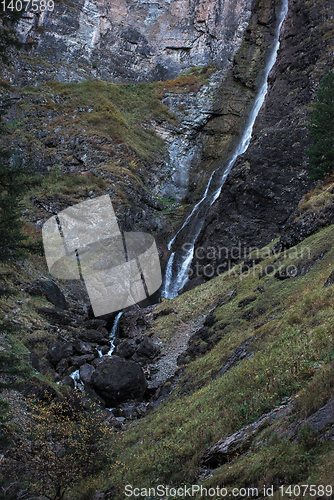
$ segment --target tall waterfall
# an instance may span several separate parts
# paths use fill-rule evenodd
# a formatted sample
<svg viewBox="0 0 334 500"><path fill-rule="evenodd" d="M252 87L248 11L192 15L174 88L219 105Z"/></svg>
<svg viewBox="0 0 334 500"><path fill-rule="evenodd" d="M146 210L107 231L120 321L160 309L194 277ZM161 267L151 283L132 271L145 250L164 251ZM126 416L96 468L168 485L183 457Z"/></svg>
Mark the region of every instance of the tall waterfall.
<svg viewBox="0 0 334 500"><path fill-rule="evenodd" d="M278 26L273 45L270 50L268 60L263 73L263 80L259 87L259 90L242 134L233 154L228 163L222 176L219 168L213 172L206 187L203 197L194 207L179 230L167 246L170 251L176 238L180 235L185 243L182 248L171 253L166 270L164 286L162 293L163 296L170 299L176 297L179 291L185 284L188 280L188 273L193 258L195 242L203 226L207 212L211 206L219 196L226 179L237 158L247 150L251 139L254 123L263 104L268 90L268 76L276 61L279 44L279 39L281 28L288 10L288 0L283 1L278 17Z"/></svg>

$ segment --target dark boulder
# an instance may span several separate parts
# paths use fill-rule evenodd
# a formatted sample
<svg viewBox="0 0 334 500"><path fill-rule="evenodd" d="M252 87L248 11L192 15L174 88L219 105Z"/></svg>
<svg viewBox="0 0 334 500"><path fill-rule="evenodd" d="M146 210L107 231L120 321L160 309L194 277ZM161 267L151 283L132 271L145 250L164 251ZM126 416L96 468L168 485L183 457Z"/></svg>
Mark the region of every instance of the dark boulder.
<svg viewBox="0 0 334 500"><path fill-rule="evenodd" d="M90 345L83 342L82 340L78 339L74 339L73 344L74 348L79 355L93 354L93 350L91 346Z"/></svg>
<svg viewBox="0 0 334 500"><path fill-rule="evenodd" d="M78 368L86 363L94 360L94 354L86 354L88 355L78 356L73 356L70 361L71 361L72 366Z"/></svg>
<svg viewBox="0 0 334 500"><path fill-rule="evenodd" d="M115 351L115 354L123 358L127 359L131 357L135 352L137 347L137 345L134 340L126 339L118 345Z"/></svg>
<svg viewBox="0 0 334 500"><path fill-rule="evenodd" d="M26 292L33 296L45 296L45 298L55 306L62 310L69 309L64 295L61 291L59 287L52 281L46 280L35 280L26 290Z"/></svg>
<svg viewBox="0 0 334 500"><path fill-rule="evenodd" d="M87 363L81 366L79 371L80 377L80 378L84 384L91 384L91 381L92 375L95 369L93 366Z"/></svg>
<svg viewBox="0 0 334 500"><path fill-rule="evenodd" d="M329 276L326 281L324 285L324 287L332 286L334 283L334 270Z"/></svg>
<svg viewBox="0 0 334 500"><path fill-rule="evenodd" d="M56 308L50 308L45 307L41 308L36 308L37 312L38 312L45 315L48 319L57 324L62 325L68 325L72 323L72 319L65 313L61 309L54 307Z"/></svg>
<svg viewBox="0 0 334 500"><path fill-rule="evenodd" d="M61 360L71 357L74 353L73 346L70 342L60 343L61 342L57 342L48 350L47 355L47 359L49 360L53 367L57 366Z"/></svg>
<svg viewBox="0 0 334 500"><path fill-rule="evenodd" d="M131 399L142 399L147 386L147 383L142 369L139 364L132 361L128 361L117 356L103 357L92 375L92 384L97 394L103 398L107 405L115 405Z"/></svg>
<svg viewBox="0 0 334 500"><path fill-rule="evenodd" d="M80 333L80 337L88 341L92 342L96 342L99 344L105 344L109 343L110 340L104 336L103 332L97 330L89 329L88 330L84 330Z"/></svg>

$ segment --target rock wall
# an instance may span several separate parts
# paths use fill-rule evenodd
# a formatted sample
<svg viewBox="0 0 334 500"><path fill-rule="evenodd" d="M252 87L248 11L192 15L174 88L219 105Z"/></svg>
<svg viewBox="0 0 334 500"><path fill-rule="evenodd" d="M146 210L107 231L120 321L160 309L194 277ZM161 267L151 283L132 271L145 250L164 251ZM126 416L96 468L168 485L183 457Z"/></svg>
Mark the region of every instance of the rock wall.
<svg viewBox="0 0 334 500"><path fill-rule="evenodd" d="M232 0L225 2L218 0L165 0L161 2L120 0L111 3L106 1L75 0L71 1L56 2L54 10L36 14L31 12L22 20L19 30L23 38L38 41L37 53L53 66L43 72L45 77L50 77L62 81L76 81L88 76L117 81L154 81L174 78L183 71L195 66L213 64L223 69L232 59L236 49L240 45L251 14L252 0Z"/></svg>
<svg viewBox="0 0 334 500"><path fill-rule="evenodd" d="M231 248L242 246L242 256L249 246L262 247L277 237L292 211L295 209L301 197L310 187L305 149L309 143L306 126L309 106L315 96L315 92L321 77L334 67L333 52L333 43L334 7L332 1L309 2L305 0L289 0L289 11L281 32L281 45L277 62L270 76L268 96L255 124L252 141L247 151L237 162L229 176L218 199L207 214L206 221L195 245L198 257L192 263L194 274L204 275L205 279L209 278L212 271L211 267L204 269L209 263L216 270L220 264L220 272L239 260L237 251L231 256ZM228 249L228 259L224 250L220 255L209 247Z"/></svg>

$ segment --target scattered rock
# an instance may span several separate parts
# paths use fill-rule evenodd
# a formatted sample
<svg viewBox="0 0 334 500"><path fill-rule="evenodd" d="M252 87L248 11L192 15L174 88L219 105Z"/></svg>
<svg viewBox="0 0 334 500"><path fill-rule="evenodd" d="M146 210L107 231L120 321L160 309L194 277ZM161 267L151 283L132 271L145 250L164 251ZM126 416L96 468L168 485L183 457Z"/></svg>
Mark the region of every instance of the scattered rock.
<svg viewBox="0 0 334 500"><path fill-rule="evenodd" d="M73 356L74 352L72 343L68 342L64 343L57 342L48 350L47 355L47 359L49 360L53 367L56 367L60 361L66 358Z"/></svg>

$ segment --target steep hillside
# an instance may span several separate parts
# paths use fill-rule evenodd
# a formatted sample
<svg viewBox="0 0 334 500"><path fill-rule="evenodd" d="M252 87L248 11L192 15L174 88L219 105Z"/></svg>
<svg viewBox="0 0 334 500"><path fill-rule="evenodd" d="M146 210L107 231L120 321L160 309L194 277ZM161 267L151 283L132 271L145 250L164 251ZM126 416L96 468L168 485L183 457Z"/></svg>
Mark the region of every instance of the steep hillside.
<svg viewBox="0 0 334 500"><path fill-rule="evenodd" d="M255 267L244 264L172 300L166 300L155 308L149 335L158 336L164 343L173 345L175 335L186 331L196 320L202 323L189 342L187 352L178 358L179 368L177 375L165 384L165 393L172 388L171 394L142 422L127 423L127 432L114 442L115 464L108 477L95 479L94 487L108 491L106 498L124 498L125 485L138 488L157 488L158 484L175 488L200 484L207 488L226 487L229 493L235 488L258 487L259 497L263 497L263 486L273 485L273 498L281 498L280 486L292 484L317 485L332 485L333 473L333 344L333 250L334 226L329 226L284 253L272 255L272 243L252 256L258 260ZM321 497L334 498L328 488ZM312 492L307 491L304 498L312 498ZM219 446L210 449L220 439Z"/></svg>
<svg viewBox="0 0 334 500"><path fill-rule="evenodd" d="M193 498L205 497L197 488L226 488L225 493L216 492L209 497L292 497L286 485L306 485L305 493L293 493L293 497L333 499L334 380L333 315L334 255L333 178L314 185L308 181L306 120L321 77L334 65L334 8L330 0L292 0L280 36L280 52L269 78L269 92L255 124L252 140L246 153L239 158L207 216L194 248L193 279L173 301L155 295L149 303L95 319L83 281L58 280L49 274L42 248L41 228L46 220L67 207L109 193L121 230L149 232L155 236L163 271L169 255L167 244L202 195L213 170L225 167L251 110L277 29L281 0L167 2L85 2L60 0L52 13L28 14L19 26L23 38L37 43L19 55L11 67L1 67L0 97L12 99L1 146L12 147L13 159L35 169L39 182L22 199L23 232L28 236L25 256L0 264L0 494L10 500L28 497L61 500L124 499L131 488L143 488L136 497L185 498L184 492L165 489L196 486ZM173 250L187 243L180 233ZM245 493L232 494L233 488L246 488ZM273 486L273 495L264 492L264 487Z"/></svg>

